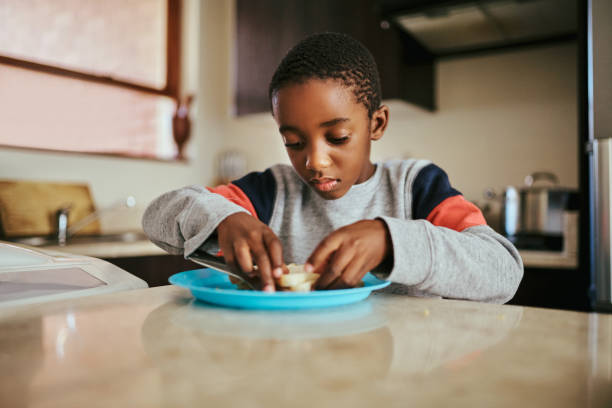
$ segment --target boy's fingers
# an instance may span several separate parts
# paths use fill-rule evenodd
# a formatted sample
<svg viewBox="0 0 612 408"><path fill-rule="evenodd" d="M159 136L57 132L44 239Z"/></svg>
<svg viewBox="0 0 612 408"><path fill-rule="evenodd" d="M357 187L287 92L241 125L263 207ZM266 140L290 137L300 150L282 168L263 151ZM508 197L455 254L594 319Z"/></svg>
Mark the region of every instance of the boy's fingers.
<svg viewBox="0 0 612 408"><path fill-rule="evenodd" d="M305 268L306 272L312 272L321 273L323 272L322 268L333 254L338 248L341 242L341 241L335 239L331 236L323 240L316 248L310 256L305 264Z"/></svg>
<svg viewBox="0 0 612 408"><path fill-rule="evenodd" d="M348 248L340 246L333 254L329 260L316 283L315 288L318 289L328 289L336 281L342 278L347 267L353 258L354 252Z"/></svg>
<svg viewBox="0 0 612 408"><path fill-rule="evenodd" d="M231 266L234 264L234 259L233 248L225 246L220 243L220 249L223 255L223 257L225 261L225 263Z"/></svg>
<svg viewBox="0 0 612 408"><path fill-rule="evenodd" d="M251 249L255 258L258 268L258 272L260 276L262 285L262 290L269 292L274 292L275 288L274 280L272 276L272 270L270 260L267 252L265 248L262 243L258 245Z"/></svg>
<svg viewBox="0 0 612 408"><path fill-rule="evenodd" d="M262 283L262 290L268 292L275 292L275 283L272 274L272 270L267 256L263 257L258 259L258 264L259 272Z"/></svg>
<svg viewBox="0 0 612 408"><path fill-rule="evenodd" d="M282 246L279 240L272 231L264 236L264 242L266 246L271 263L272 273L275 278L281 277L283 273L283 268Z"/></svg>
<svg viewBox="0 0 612 408"><path fill-rule="evenodd" d="M346 282L345 281L342 276L341 276L330 284L326 289L328 290L332 290L345 289L352 288L352 285L351 285Z"/></svg>
<svg viewBox="0 0 612 408"><path fill-rule="evenodd" d="M355 287L357 284L365 274L365 272L362 273L363 269L363 263L359 261L352 260L349 264L345 269L343 274L337 279L329 285L328 289L334 290L335 289L343 289Z"/></svg>
<svg viewBox="0 0 612 408"><path fill-rule="evenodd" d="M236 242L233 247L233 251L235 255L236 263L238 265L234 265L234 267L237 267L244 272L248 274L251 274L253 270L253 261L251 256L251 252L248 246L245 242Z"/></svg>

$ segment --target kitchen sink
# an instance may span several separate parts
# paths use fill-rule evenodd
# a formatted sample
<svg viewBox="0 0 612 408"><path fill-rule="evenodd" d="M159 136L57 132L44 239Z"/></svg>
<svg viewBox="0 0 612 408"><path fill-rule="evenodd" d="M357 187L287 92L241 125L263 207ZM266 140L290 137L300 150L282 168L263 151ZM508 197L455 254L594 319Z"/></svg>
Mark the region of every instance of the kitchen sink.
<svg viewBox="0 0 612 408"><path fill-rule="evenodd" d="M109 234L93 235L76 235L67 239L65 246L80 245L85 245L103 243L118 243L129 242L148 241L147 236L142 232L126 232ZM9 241L31 246L36 247L42 247L59 246L58 238L54 236L35 236L31 237L8 239Z"/></svg>

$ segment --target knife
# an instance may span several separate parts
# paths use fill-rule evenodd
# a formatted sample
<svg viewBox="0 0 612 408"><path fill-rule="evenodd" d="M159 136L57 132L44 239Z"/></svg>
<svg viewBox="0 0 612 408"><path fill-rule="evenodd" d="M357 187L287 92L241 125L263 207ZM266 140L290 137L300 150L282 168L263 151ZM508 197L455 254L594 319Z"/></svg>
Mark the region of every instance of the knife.
<svg viewBox="0 0 612 408"><path fill-rule="evenodd" d="M243 272L234 270L227 265L222 257L215 256L202 251L197 251L186 257L186 259L203 266L209 267L233 277L243 282L250 288L253 290L258 290L247 275Z"/></svg>

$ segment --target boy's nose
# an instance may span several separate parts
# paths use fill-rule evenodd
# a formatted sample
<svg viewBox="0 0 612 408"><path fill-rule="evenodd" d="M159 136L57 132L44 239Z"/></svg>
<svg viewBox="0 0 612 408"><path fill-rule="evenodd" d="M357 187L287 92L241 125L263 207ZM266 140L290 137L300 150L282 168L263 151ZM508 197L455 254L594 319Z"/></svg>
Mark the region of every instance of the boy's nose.
<svg viewBox="0 0 612 408"><path fill-rule="evenodd" d="M311 148L309 152L307 152L306 164L306 168L310 170L320 170L329 167L331 164L331 159L328 154L324 148Z"/></svg>

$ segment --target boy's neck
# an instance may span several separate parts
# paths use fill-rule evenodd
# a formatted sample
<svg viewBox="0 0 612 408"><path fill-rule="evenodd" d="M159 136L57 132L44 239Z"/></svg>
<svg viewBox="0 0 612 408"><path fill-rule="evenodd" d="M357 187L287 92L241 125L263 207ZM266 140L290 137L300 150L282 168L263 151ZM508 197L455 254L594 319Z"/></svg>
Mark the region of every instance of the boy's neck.
<svg viewBox="0 0 612 408"><path fill-rule="evenodd" d="M376 169L376 165L369 161L369 165L367 169L364 173L366 174L366 178L361 178L354 184L356 185L361 184L369 180L375 173Z"/></svg>

